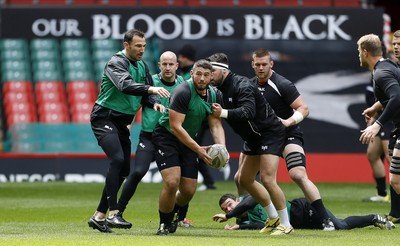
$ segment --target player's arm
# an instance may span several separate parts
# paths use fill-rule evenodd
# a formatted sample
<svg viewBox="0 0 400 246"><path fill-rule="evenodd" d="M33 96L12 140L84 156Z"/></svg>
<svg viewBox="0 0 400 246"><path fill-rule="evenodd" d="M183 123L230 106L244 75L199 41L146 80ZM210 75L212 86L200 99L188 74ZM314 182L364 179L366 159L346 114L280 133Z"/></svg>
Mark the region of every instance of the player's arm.
<svg viewBox="0 0 400 246"><path fill-rule="evenodd" d="M383 105L378 101L376 101L373 105L363 111L362 114L363 115L366 122L368 126L374 123L377 118L379 112L383 110Z"/></svg>
<svg viewBox="0 0 400 246"><path fill-rule="evenodd" d="M136 96L145 96L149 94L156 94L162 97L170 97L169 92L165 88L152 86L149 84L145 84L139 83L133 79L129 72L130 63L128 59L117 54L118 55L114 55L106 65L104 72L106 75L118 89L120 91L123 93Z"/></svg>
<svg viewBox="0 0 400 246"><path fill-rule="evenodd" d="M211 165L211 158L206 152L205 148L203 148L196 143L196 142L187 132L182 126L183 123L186 115L178 112L172 109L169 109L169 118L170 128L172 132L179 140L181 142L184 144L196 153L198 154L199 158L200 158L205 161L206 165Z"/></svg>
<svg viewBox="0 0 400 246"><path fill-rule="evenodd" d="M218 117L218 118L211 115L209 115L208 118L208 123L212 137L213 137L214 143L219 144L226 145L225 141L225 137L224 130L222 125L221 118Z"/></svg>
<svg viewBox="0 0 400 246"><path fill-rule="evenodd" d="M287 119L281 119L282 124L286 127L287 127L298 124L299 123L305 118L309 115L309 110L308 106L305 102L302 96L298 96L290 105L290 106L294 111L293 115Z"/></svg>
<svg viewBox="0 0 400 246"><path fill-rule="evenodd" d="M266 223L258 222L251 222L253 223L245 224L241 224L237 225L240 227L237 229L242 230L246 230L244 229L251 230L260 229L264 228L265 224Z"/></svg>
<svg viewBox="0 0 400 246"><path fill-rule="evenodd" d="M226 214L226 218L230 218L239 216L251 209L252 209L257 205L257 201L252 197L250 196L246 196L235 208Z"/></svg>

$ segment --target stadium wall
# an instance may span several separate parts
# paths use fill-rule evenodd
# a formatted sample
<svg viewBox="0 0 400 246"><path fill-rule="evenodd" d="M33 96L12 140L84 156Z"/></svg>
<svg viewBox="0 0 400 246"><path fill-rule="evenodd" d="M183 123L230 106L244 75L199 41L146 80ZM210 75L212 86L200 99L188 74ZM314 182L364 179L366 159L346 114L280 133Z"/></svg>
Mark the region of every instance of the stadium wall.
<svg viewBox="0 0 400 246"><path fill-rule="evenodd" d="M167 50L176 51L187 42L193 44L197 49L198 58L205 57L216 52L225 52L230 58L230 67L234 72L250 77L254 76L250 66L251 52L258 47L265 47L272 52L275 63L275 70L294 82L310 107L310 116L301 123L305 135L308 166L310 177L317 182L373 182L372 175L365 154L366 146L359 143L360 129L365 126L361 113L365 105L364 92L370 78L370 74L359 66L356 42L359 37L368 33L375 33L381 36L383 32L383 9L339 8L289 8L267 7L263 8L213 7L146 8L138 7L86 7L82 8L66 7L5 7L0 9L0 38L58 38L78 38L97 39L108 38L121 39L124 30L134 27L144 30L156 61L160 52ZM103 156L61 154L45 156L3 154L1 158L0 170L1 180L7 181L15 178L17 174L38 173L43 176L48 173L60 180L65 180L65 173L75 173L96 179L91 173L104 174L107 163ZM241 150L241 140L226 126L228 150L235 153ZM281 166L278 180L284 182L288 180L284 166ZM219 179L232 178L232 172L225 176L220 172L214 170L213 174ZM237 159L233 158L232 171L235 170Z"/></svg>
<svg viewBox="0 0 400 246"><path fill-rule="evenodd" d="M0 154L0 183L9 182L51 182L55 181L76 182L104 182L108 166L108 162L104 155L100 154L46 154L3 154ZM315 182L325 182L332 183L336 182L357 183L372 183L374 180L368 163L364 154L335 154L311 153L307 155L307 164L308 174L311 180ZM231 153L230 165L220 170L214 169L210 169L211 173L215 179L219 181L226 180L233 180L234 175L237 170L239 153ZM161 182L162 179L154 162L152 163L148 172L142 182ZM285 164L281 158L278 174L278 182L291 182ZM199 183L203 180L199 173ZM131 166L135 164L133 156Z"/></svg>

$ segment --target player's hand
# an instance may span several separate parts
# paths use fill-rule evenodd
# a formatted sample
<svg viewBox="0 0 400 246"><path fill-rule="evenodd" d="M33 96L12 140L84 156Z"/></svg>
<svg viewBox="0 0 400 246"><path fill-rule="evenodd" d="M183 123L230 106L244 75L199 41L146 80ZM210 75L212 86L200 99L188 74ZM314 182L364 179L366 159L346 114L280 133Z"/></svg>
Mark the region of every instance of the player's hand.
<svg viewBox="0 0 400 246"><path fill-rule="evenodd" d="M239 229L239 225L236 224L232 225L227 225L229 224L225 225L224 229L227 230L238 230Z"/></svg>
<svg viewBox="0 0 400 246"><path fill-rule="evenodd" d="M279 118L281 122L284 126L286 128L290 126L291 126L291 124L290 120L286 119L287 120L280 118Z"/></svg>
<svg viewBox="0 0 400 246"><path fill-rule="evenodd" d="M369 121L375 117L377 113L375 109L372 107L370 107L366 109L362 112L362 116L363 115L366 122L368 124Z"/></svg>
<svg viewBox="0 0 400 246"><path fill-rule="evenodd" d="M222 110L222 109L221 105L217 103L213 103L211 106L212 114L214 117L220 117Z"/></svg>
<svg viewBox="0 0 400 246"><path fill-rule="evenodd" d="M161 97L167 98L171 96L170 95L169 91L162 87L155 87L151 86L149 89L149 93L152 94L156 94L160 96Z"/></svg>
<svg viewBox="0 0 400 246"><path fill-rule="evenodd" d="M228 220L225 215L226 214L218 213L220 214L216 214L212 217L213 221L218 222L224 222Z"/></svg>
<svg viewBox="0 0 400 246"><path fill-rule="evenodd" d="M359 141L364 144L367 144L373 140L374 138L378 133L381 128L381 126L375 122L376 123L374 123L363 130L361 130L362 133L360 137Z"/></svg>
<svg viewBox="0 0 400 246"><path fill-rule="evenodd" d="M207 154L207 150L211 147L211 145L209 146L201 146L201 150L197 153L199 158L203 160L207 165L211 166L212 162L212 157Z"/></svg>
<svg viewBox="0 0 400 246"><path fill-rule="evenodd" d="M161 104L155 103L153 107L154 111L157 111L161 113L164 113L165 109L165 106Z"/></svg>

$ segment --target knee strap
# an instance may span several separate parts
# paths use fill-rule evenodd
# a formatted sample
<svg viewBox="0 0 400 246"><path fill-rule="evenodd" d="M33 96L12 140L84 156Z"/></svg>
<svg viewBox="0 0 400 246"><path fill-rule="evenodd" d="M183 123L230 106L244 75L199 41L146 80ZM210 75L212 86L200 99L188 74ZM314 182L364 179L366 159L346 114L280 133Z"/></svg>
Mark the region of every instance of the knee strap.
<svg viewBox="0 0 400 246"><path fill-rule="evenodd" d="M293 168L298 166L302 166L306 167L306 162L305 155L299 152L290 152L285 158L286 163L288 171L289 170Z"/></svg>

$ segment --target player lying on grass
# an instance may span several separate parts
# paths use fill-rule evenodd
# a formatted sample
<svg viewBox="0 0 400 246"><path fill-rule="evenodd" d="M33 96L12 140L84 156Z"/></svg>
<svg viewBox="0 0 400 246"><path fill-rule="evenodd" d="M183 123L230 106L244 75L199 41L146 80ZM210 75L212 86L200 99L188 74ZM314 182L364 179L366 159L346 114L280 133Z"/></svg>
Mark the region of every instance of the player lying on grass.
<svg viewBox="0 0 400 246"><path fill-rule="evenodd" d="M212 219L217 222L224 222L234 217L236 218L236 224L231 225L227 224L224 228L227 230L250 229L261 229L264 227L267 216L260 204L259 204L249 195L239 198L231 194L224 194L219 201L220 208L226 213L224 214L221 213L213 215ZM294 228L301 229L323 229L318 215L313 207L309 204L305 198L297 198L287 202L287 209L289 213L290 221ZM350 216L344 219L337 219L327 208L327 211L336 229L341 230L347 230L355 228L360 228L372 225L381 229L387 229L389 230L395 228L394 224L386 219L386 218L377 214L373 214L362 216Z"/></svg>

